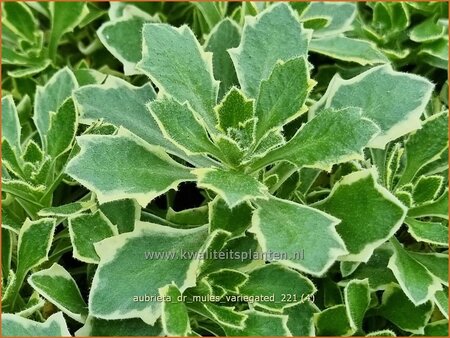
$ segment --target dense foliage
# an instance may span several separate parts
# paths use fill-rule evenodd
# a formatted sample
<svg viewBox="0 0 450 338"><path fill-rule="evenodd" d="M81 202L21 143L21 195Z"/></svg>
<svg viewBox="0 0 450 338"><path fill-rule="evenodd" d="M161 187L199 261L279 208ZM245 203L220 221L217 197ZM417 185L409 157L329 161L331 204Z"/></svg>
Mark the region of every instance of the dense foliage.
<svg viewBox="0 0 450 338"><path fill-rule="evenodd" d="M342 336L448 335L448 4L444 2L307 3L225 2L160 3L2 2L2 335L9 336L43 335L50 336L210 335L222 336Z"/></svg>

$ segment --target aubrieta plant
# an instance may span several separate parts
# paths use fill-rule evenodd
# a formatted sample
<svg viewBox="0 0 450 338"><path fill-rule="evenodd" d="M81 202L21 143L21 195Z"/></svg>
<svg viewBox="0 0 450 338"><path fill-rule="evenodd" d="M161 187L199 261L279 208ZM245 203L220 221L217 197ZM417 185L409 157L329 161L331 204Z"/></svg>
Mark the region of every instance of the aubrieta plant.
<svg viewBox="0 0 450 338"><path fill-rule="evenodd" d="M420 74L428 66L433 80L398 69L387 51L361 36L361 25L352 26L355 18L367 15L353 3L310 3L179 4L172 8L153 6L151 13L143 4L113 3L97 32L98 40L123 66L123 75L115 70L82 82L72 67L61 67L34 93L33 116L34 131L23 133L13 92L2 99L2 334L6 336L366 336L448 336L448 101L439 68L418 54L408 62L420 61ZM188 25L174 26L166 22L175 8L186 9L186 21L194 24L197 37ZM384 6L393 23L400 14L396 6L373 3L374 21L383 20ZM344 74L323 74L335 67L331 58L343 66ZM430 23L443 21L430 14Z"/></svg>

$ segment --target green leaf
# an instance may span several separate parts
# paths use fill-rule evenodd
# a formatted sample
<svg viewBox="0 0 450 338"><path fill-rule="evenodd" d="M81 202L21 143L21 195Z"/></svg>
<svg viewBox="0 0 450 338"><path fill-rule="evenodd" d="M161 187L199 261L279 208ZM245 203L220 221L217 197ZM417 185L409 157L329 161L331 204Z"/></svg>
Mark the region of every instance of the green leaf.
<svg viewBox="0 0 450 338"><path fill-rule="evenodd" d="M336 229L350 254L341 258L342 260L367 262L375 249L393 236L403 223L407 210L389 191L377 183L376 171L367 169L352 173L344 177L335 185L327 198L312 205L341 220L341 224L336 225Z"/></svg>
<svg viewBox="0 0 450 338"><path fill-rule="evenodd" d="M426 336L441 336L445 337L449 335L448 320L440 320L429 323L425 326L423 335Z"/></svg>
<svg viewBox="0 0 450 338"><path fill-rule="evenodd" d="M230 136L229 128L239 129L240 127L254 116L253 100L248 100L239 88L232 87L227 93L220 103L214 109L217 115L218 124L217 128Z"/></svg>
<svg viewBox="0 0 450 338"><path fill-rule="evenodd" d="M393 284L387 288L382 297L382 303L378 311L378 313L403 330L412 333L423 334L425 325L427 324L431 316L433 306L431 302L427 302L418 306L411 302L398 285Z"/></svg>
<svg viewBox="0 0 450 338"><path fill-rule="evenodd" d="M329 85L327 91L319 102L312 109L312 113L320 107L339 109L351 106L362 108L363 116L375 122L381 129L381 133L370 142L369 146L375 148L384 148L387 143L421 127L421 122L420 118L430 98L434 85L426 79L416 75L393 71L390 65L382 65L370 69L353 78L345 80L338 75L334 76Z"/></svg>
<svg viewBox="0 0 450 338"><path fill-rule="evenodd" d="M44 154L40 147L34 140L30 140L26 145L23 154L23 158L25 162L38 163L39 163L43 160L44 156Z"/></svg>
<svg viewBox="0 0 450 338"><path fill-rule="evenodd" d="M193 301L188 304L189 308L193 311L200 314L205 317L211 320L216 322L225 330L238 330L244 328L244 321L249 317L244 313L235 311L234 307L220 306L209 302L205 302Z"/></svg>
<svg viewBox="0 0 450 338"><path fill-rule="evenodd" d="M2 315L2 336L61 336L70 337L71 335L68 330L67 325L63 316L62 312L58 312L48 317L44 323L40 323L29 319L24 318L18 315L6 313Z"/></svg>
<svg viewBox="0 0 450 338"><path fill-rule="evenodd" d="M255 115L258 119L257 123L256 138L258 140L269 131L280 127L293 120L306 111L305 101L309 92L312 88L314 82L310 80L308 66L304 56L283 62L278 61L267 79L262 80L255 106Z"/></svg>
<svg viewBox="0 0 450 338"><path fill-rule="evenodd" d="M338 3L330 2L311 2L310 4L301 15L301 21L319 18L324 18L329 22L322 28L314 29L313 37L320 37L334 35L344 32L351 29L351 25L357 13L356 3L346 3L342 2Z"/></svg>
<svg viewBox="0 0 450 338"><path fill-rule="evenodd" d="M354 62L364 66L382 63L387 63L388 59L377 49L376 45L368 41L350 38L343 36L330 36L311 40L309 48L310 51L328 56L338 60L349 62Z"/></svg>
<svg viewBox="0 0 450 338"><path fill-rule="evenodd" d="M89 311L91 315L103 319L116 319L139 318L152 326L161 314L162 302L151 298L159 296L158 289L174 282L181 292L187 288L195 285L196 270L199 264L199 259L182 259L183 252L198 253L207 237L207 227L201 227L187 230L175 229L155 224L141 222L137 221L133 232L126 233L103 240L95 245L96 251L100 258L100 262L94 277L89 298ZM170 259L170 257L154 259L145 257L149 249L154 253L174 253L178 259ZM116 297L110 297L112 291ZM148 295L148 302L144 297ZM129 276L134 276L132 281Z"/></svg>
<svg viewBox="0 0 450 338"><path fill-rule="evenodd" d="M54 74L47 83L43 87L37 86L34 105L34 113L33 120L39 133L44 150L48 145L47 140L47 135L49 132L51 121L51 112L57 112L67 98L71 97L72 90L76 89L78 85L75 77L72 72L66 67L65 67ZM62 4L59 2L57 6ZM68 5L65 2L63 5Z"/></svg>
<svg viewBox="0 0 450 338"><path fill-rule="evenodd" d="M74 98L80 115L81 123L89 124L99 120L118 126L122 126L137 136L151 144L160 145L171 150L176 149L172 144L164 139L156 123L147 109L146 104L150 101L154 99L156 95L151 85L147 84L140 87L136 87L119 78L109 77L104 85L90 85L82 87L74 92Z"/></svg>
<svg viewBox="0 0 450 338"><path fill-rule="evenodd" d="M100 40L107 50L123 64L124 75L133 75L141 73L136 70L136 65L142 58L142 29L144 24L152 21L146 18L135 16L126 16L116 20L104 22L101 27L97 30L97 34Z"/></svg>
<svg viewBox="0 0 450 338"><path fill-rule="evenodd" d="M190 106L189 103L182 104L171 97L166 97L152 102L147 106L159 127L164 137L170 141L179 148L183 150L187 155L202 154L210 154L216 156L219 152L215 145L210 141L203 121Z"/></svg>
<svg viewBox="0 0 450 338"><path fill-rule="evenodd" d="M45 187L41 185L37 186L34 186L26 182L19 180L2 180L2 192L9 193L14 196L22 199L31 203L36 204L35 201L39 201L42 196L43 196L45 191Z"/></svg>
<svg viewBox="0 0 450 338"><path fill-rule="evenodd" d="M21 152L21 143L20 139L21 135L21 127L16 107L12 95L8 95L2 98L2 134L2 141L3 139L7 140L11 147L16 150L20 154ZM13 3L7 3L10 4L15 4ZM16 4L21 4L20 2Z"/></svg>
<svg viewBox="0 0 450 338"><path fill-rule="evenodd" d="M433 41L440 38L444 35L445 31L445 27L435 22L435 18L430 18L417 25L409 32L409 36L412 41L420 43L423 42L428 42Z"/></svg>
<svg viewBox="0 0 450 338"><path fill-rule="evenodd" d="M408 216L413 217L418 217L433 216L448 219L448 189L446 189L442 195L435 201L418 206L410 208L408 212Z"/></svg>
<svg viewBox="0 0 450 338"><path fill-rule="evenodd" d="M354 279L368 279L370 288L373 291L384 290L387 286L396 281L396 279L391 270L387 267L389 259L392 255L392 251L391 247L386 245L382 245L374 251L368 262L359 264L355 269L353 273L350 274L349 278Z"/></svg>
<svg viewBox="0 0 450 338"><path fill-rule="evenodd" d="M233 63L227 50L238 46L240 41L240 27L233 21L228 18L225 18L214 27L205 41L204 48L206 52L212 52L213 54L212 59L214 76L216 80L220 81L220 85L218 99L222 98L231 86L238 85L238 81L235 69Z"/></svg>
<svg viewBox="0 0 450 338"><path fill-rule="evenodd" d="M92 69L88 69L81 68L74 70L74 74L80 87L88 85L100 84L105 82L105 81L108 77L108 75L99 71Z"/></svg>
<svg viewBox="0 0 450 338"><path fill-rule="evenodd" d="M252 211L251 207L246 203L242 203L231 209L226 202L221 198L218 195L213 201L209 203L209 215L210 233L217 229L221 229L231 233L232 237L237 237L243 234L247 230L251 223Z"/></svg>
<svg viewBox="0 0 450 338"><path fill-rule="evenodd" d="M170 207L169 207L167 211L166 216L167 221L175 223L180 225L184 225L188 227L195 227L199 225L203 225L208 223L208 205L204 205L197 208L184 209L180 211L176 211Z"/></svg>
<svg viewBox="0 0 450 338"><path fill-rule="evenodd" d="M44 262L48 259L48 254L52 243L56 222L54 219L46 218L42 218L36 221L31 221L27 219L22 226L19 234L17 254L17 266L16 275L24 278L28 271Z"/></svg>
<svg viewBox="0 0 450 338"><path fill-rule="evenodd" d="M76 138L81 148L81 152L69 162L66 168L66 173L96 193L100 203L127 198L135 198L140 205L145 207L147 203L159 195L171 189L175 189L180 182L194 178L187 168L175 162L164 152L160 148L141 143L128 136L87 135Z"/></svg>
<svg viewBox="0 0 450 338"><path fill-rule="evenodd" d="M420 51L417 54L423 61L434 67L447 70L448 68L448 38L442 38L438 40L431 43L424 44Z"/></svg>
<svg viewBox="0 0 450 338"><path fill-rule="evenodd" d="M185 305L182 300L182 296L178 288L174 284L163 287L159 291L161 296L167 298L162 304L162 313L161 320L164 333L168 336L187 336L191 331L188 313Z"/></svg>
<svg viewBox="0 0 450 338"><path fill-rule="evenodd" d="M272 151L263 158L255 162L253 167L258 168L263 165L282 160L285 160L301 168L302 166L330 171L333 164L336 164L353 160L362 159L362 150L379 130L377 126L369 120L361 116L361 110L357 108L347 108L336 111L331 109L324 110L300 129L291 140L283 146Z"/></svg>
<svg viewBox="0 0 450 338"><path fill-rule="evenodd" d="M440 192L444 182L443 176L432 175L434 176L421 176L418 180L414 186L413 193L413 199L415 204L420 204L431 201L437 198L439 193Z"/></svg>
<svg viewBox="0 0 450 338"><path fill-rule="evenodd" d="M87 201L83 202L76 202L63 205L55 207L52 207L41 209L38 213L39 216L48 217L61 217L65 218L71 216L79 214L91 208L95 205L95 202Z"/></svg>
<svg viewBox="0 0 450 338"><path fill-rule="evenodd" d="M2 159L3 169L8 171L8 173L21 178L28 176L24 172L24 165L18 156L19 152L15 150L17 148L12 148L7 139L3 139L2 144Z"/></svg>
<svg viewBox="0 0 450 338"><path fill-rule="evenodd" d="M153 145L158 145L163 147L169 152L187 160L205 165L199 157L186 157L185 153L180 150L169 141L164 138L156 122L149 112L146 105L156 97L155 92L151 84L147 84L140 87L136 87L121 79L116 77L109 76L103 85L88 85L74 91L74 99L81 117L81 123L90 124L99 120L115 125L118 127L122 126L140 138ZM106 103L108 104L107 109L104 108ZM122 114L125 110L128 114ZM205 162L209 164L212 162Z"/></svg>
<svg viewBox="0 0 450 338"><path fill-rule="evenodd" d="M2 219L1 238L2 251L1 264L1 269L3 278L7 279L6 278L8 275L11 268L11 262L13 247L14 232L11 230L4 228L3 220ZM3 218L4 218L3 212L2 214Z"/></svg>
<svg viewBox="0 0 450 338"><path fill-rule="evenodd" d="M216 103L219 84L213 77L212 62L212 54L204 52L191 30L186 25L177 28L164 24L145 24L143 30L143 51L142 60L137 64L137 68L149 77L156 84L160 91L168 94L181 103L188 101L194 111L202 117L210 131L214 130L215 122L215 117L212 110Z"/></svg>
<svg viewBox="0 0 450 338"><path fill-rule="evenodd" d="M409 299L416 305L420 305L425 303L432 298L435 292L442 289L440 280L432 274L430 272L425 266L418 262L412 252L406 251L396 239L392 238L391 242L393 245L394 253L388 264L388 268L391 269L402 289Z"/></svg>
<svg viewBox="0 0 450 338"><path fill-rule="evenodd" d="M69 232L71 241L73 248L73 257L85 263L98 264L99 262L99 258L95 251L94 246L95 243L118 234L117 227L111 223L109 219L98 209L94 214L84 214L72 217L69 218Z"/></svg>
<svg viewBox="0 0 450 338"><path fill-rule="evenodd" d="M228 327L224 327L225 332L229 336L290 336L291 334L287 326L287 321L288 317L284 315L278 315L270 314L253 310L247 310L242 312L248 316L245 321L245 325L243 329L239 329Z"/></svg>
<svg viewBox="0 0 450 338"><path fill-rule="evenodd" d="M411 181L419 170L429 163L437 159L442 152L448 147L448 112L445 112L433 115L421 124L421 128L409 136L405 144L405 149L406 165L399 182L398 185L406 184Z"/></svg>
<svg viewBox="0 0 450 338"><path fill-rule="evenodd" d="M226 163L233 168L235 168L239 166L244 157L244 149L242 149L240 144L236 141L232 139L232 138L222 134L220 134L215 138L214 142L221 152L221 159Z"/></svg>
<svg viewBox="0 0 450 338"><path fill-rule="evenodd" d="M368 279L360 280L354 279L349 282L344 289L344 296L346 309L349 322L352 329L356 332L362 332L363 322L365 313L369 307L370 303L370 295L369 284Z"/></svg>
<svg viewBox="0 0 450 338"><path fill-rule="evenodd" d="M427 268L426 269L440 280L440 282L448 286L448 254L436 253L410 252L409 252L410 256L411 256L417 261Z"/></svg>
<svg viewBox="0 0 450 338"><path fill-rule="evenodd" d="M83 19L89 12L86 3L82 2L58 3L49 3L49 10L51 18L51 32L49 46L50 57L55 58L59 41L65 33L73 31L74 29Z"/></svg>
<svg viewBox="0 0 450 338"><path fill-rule="evenodd" d="M86 321L85 325L75 332L75 336L160 336L162 332L160 323L158 321L153 327L147 324L138 318L119 320L105 320L89 316Z"/></svg>
<svg viewBox="0 0 450 338"><path fill-rule="evenodd" d="M425 222L417 220L413 218L408 218L404 221L408 226L408 231L415 240L421 242L444 246L448 247L448 227L439 222Z"/></svg>
<svg viewBox="0 0 450 338"><path fill-rule="evenodd" d="M317 330L316 332L317 336L343 336L352 335L354 331L350 323L345 305L338 305L330 307L315 315L315 323Z"/></svg>
<svg viewBox="0 0 450 338"><path fill-rule="evenodd" d="M69 98L59 107L57 112L50 112L50 120L47 138L47 150L49 155L54 158L61 154L62 154L71 149L72 143L76 134L78 122L78 115L75 109L73 100Z"/></svg>
<svg viewBox="0 0 450 338"><path fill-rule="evenodd" d="M315 305L315 304L309 301L305 301L300 303L293 306L288 307L284 309L284 314L288 314L288 319L287 326L289 330L293 336L315 336L314 314L320 311Z"/></svg>
<svg viewBox="0 0 450 338"><path fill-rule="evenodd" d="M70 274L59 264L55 263L49 268L32 274L28 279L28 283L42 296L70 317L79 322L84 323L88 313L87 306L82 297L76 283Z"/></svg>
<svg viewBox="0 0 450 338"><path fill-rule="evenodd" d="M40 298L37 293L33 293L24 307L21 307L20 311L19 312L15 312L15 314L21 316L25 318L28 318L37 312L42 310L45 304L45 303L44 299Z"/></svg>
<svg viewBox="0 0 450 338"><path fill-rule="evenodd" d="M249 266L254 262L251 255L247 252L255 252L259 249L258 242L252 234L244 233L242 236L231 239L225 237L226 243L219 243L217 250L220 256L221 251L226 259L219 259L205 260L201 268L202 274L205 274L224 269L233 269L240 270ZM228 255L232 250L241 259L234 259Z"/></svg>
<svg viewBox="0 0 450 338"><path fill-rule="evenodd" d="M343 299L341 290L338 285L337 283L336 283L328 277L325 277L319 288L322 292L323 296L323 303L325 307L330 307L341 304L343 303Z"/></svg>
<svg viewBox="0 0 450 338"><path fill-rule="evenodd" d="M344 243L336 231L335 227L339 222L339 220L319 210L292 202L272 197L267 201L256 201L258 207L253 214L251 232L255 233L264 253L273 252L281 257L266 257L270 261L274 260L293 268L318 276L322 275L334 262L338 257L347 253ZM317 245L321 246L322 250L317 250Z"/></svg>
<svg viewBox="0 0 450 338"><path fill-rule="evenodd" d="M285 308L304 302L309 297L316 291L314 284L308 279L296 271L282 265L275 263L270 263L257 268L249 272L249 278L246 282L240 289L240 294L257 297L258 296L272 297L274 299L261 300L255 301L254 304L270 311L281 312Z"/></svg>
<svg viewBox="0 0 450 338"><path fill-rule="evenodd" d="M201 14L201 18L204 19L209 28L210 29L216 25L223 17L225 15L227 3L215 2L193 2L192 4Z"/></svg>
<svg viewBox="0 0 450 338"><path fill-rule="evenodd" d="M33 43L37 39L35 34L38 30L38 23L29 7L22 3L18 2L5 2L2 6L3 13L2 18L3 24L7 27L13 32L29 42Z"/></svg>
<svg viewBox="0 0 450 338"><path fill-rule="evenodd" d="M261 81L268 78L278 60L284 61L301 56L306 56L307 52L308 42L312 31L304 29L298 20L298 15L293 11L289 5L285 3L272 5L255 17L247 16L245 20L241 42L237 48L233 48L228 50L235 67L239 82L244 93L250 97L256 98L258 93Z"/></svg>
<svg viewBox="0 0 450 338"><path fill-rule="evenodd" d="M235 292L233 293L239 292L239 290L242 286L248 280L249 276L237 270L227 269L223 269L211 273L206 276L206 281L212 285L210 286L217 286L222 288L228 291Z"/></svg>
<svg viewBox="0 0 450 338"><path fill-rule="evenodd" d="M111 223L116 225L119 233L129 232L133 231L134 227L135 220L140 219L141 213L141 209L139 205L135 200L131 199L125 199L121 200L113 201L100 205L100 209L103 213L111 222Z"/></svg>
<svg viewBox="0 0 450 338"><path fill-rule="evenodd" d="M444 317L448 320L449 316L449 306L448 287L447 289L439 291L436 292L434 296L434 301Z"/></svg>
<svg viewBox="0 0 450 338"><path fill-rule="evenodd" d="M213 191L223 198L230 208L233 208L239 204L248 200L263 199L267 199L268 191L266 187L251 176L235 171L231 171L214 168L193 169L191 172L197 176L197 184L199 188L209 189Z"/></svg>

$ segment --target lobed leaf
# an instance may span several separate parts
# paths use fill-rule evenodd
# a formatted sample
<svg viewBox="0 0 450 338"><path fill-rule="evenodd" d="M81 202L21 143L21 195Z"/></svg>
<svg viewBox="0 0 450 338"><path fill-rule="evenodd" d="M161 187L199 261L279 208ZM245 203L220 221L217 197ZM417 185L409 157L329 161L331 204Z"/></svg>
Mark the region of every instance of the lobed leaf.
<svg viewBox="0 0 450 338"><path fill-rule="evenodd" d="M221 229L225 231L230 232L233 237L238 237L244 233L251 224L252 210L250 206L246 203L242 203L231 209L225 201L225 200L217 196L213 201L209 203L209 222L210 232L211 232L217 229Z"/></svg>
<svg viewBox="0 0 450 338"><path fill-rule="evenodd" d="M34 104L34 113L33 120L39 133L43 148L46 149L49 145L47 141L47 136L49 132L51 123L51 112L56 113L63 104L71 95L73 90L77 88L78 86L76 79L73 73L66 67L55 73L47 83L43 87L37 86ZM61 4L57 4L58 8ZM64 6L68 4L62 4Z"/></svg>
<svg viewBox="0 0 450 338"><path fill-rule="evenodd" d="M301 57L287 60L286 62L278 61L267 79L262 79L255 105L255 116L259 119L257 120L256 139L258 140L269 131L280 127L293 120L306 111L305 102L308 94L312 87L314 82L309 77L309 72L307 62L305 57Z"/></svg>
<svg viewBox="0 0 450 338"><path fill-rule="evenodd" d="M118 234L117 227L111 223L109 219L98 209L94 214L84 214L73 216L69 218L69 232L73 250L73 257L83 262L93 264L99 264L99 258L95 251L94 246L95 243Z"/></svg>
<svg viewBox="0 0 450 338"><path fill-rule="evenodd" d="M106 22L97 30L97 34L100 40L109 52L123 64L123 71L125 75L133 75L141 73L136 69L136 65L142 58L142 29L145 23L155 22L157 20L150 20L153 18L146 18L138 16L130 16L121 17L115 20Z"/></svg>
<svg viewBox="0 0 450 338"><path fill-rule="evenodd" d="M317 330L316 334L319 336L343 336L352 335L354 330L351 326L346 310L346 306L341 304L329 307L319 313L315 314L315 323Z"/></svg>
<svg viewBox="0 0 450 338"><path fill-rule="evenodd" d="M351 106L361 108L363 116L375 122L381 129L381 133L369 143L370 147L383 149L387 143L421 127L420 118L430 98L434 85L426 79L416 75L403 73L394 71L390 65L382 65L370 69L353 78L346 80L337 75L332 79L324 96L312 109L312 115L320 107L339 109Z"/></svg>
<svg viewBox="0 0 450 338"><path fill-rule="evenodd" d="M409 299L417 306L425 303L431 299L435 292L442 289L439 279L432 274L427 268L416 260L412 252L405 250L397 240L393 238L391 242L393 245L394 253L388 264L388 268L391 269L402 289Z"/></svg>
<svg viewBox="0 0 450 338"><path fill-rule="evenodd" d="M214 27L206 39L204 46L205 51L213 53L212 59L214 78L220 82L218 98L221 99L231 87L238 84L238 81L235 69L233 63L227 50L238 46L241 38L240 27L233 21L228 18L225 18L216 25Z"/></svg>
<svg viewBox="0 0 450 338"><path fill-rule="evenodd" d="M171 301L164 301L162 304L162 313L161 320L164 333L168 336L187 336L191 331L187 309L185 305L181 300L182 296L180 292L176 286L172 284L173 285L168 285L160 289L160 295L168 298Z"/></svg>
<svg viewBox="0 0 450 338"><path fill-rule="evenodd" d="M135 198L140 205L145 207L147 203L157 196L171 189L175 189L180 182L193 179L193 175L189 173L189 169L174 161L158 147L142 143L128 136L120 135L115 136L103 135L86 135L78 137L77 141L81 148L81 152L69 162L66 168L66 173L96 193L100 203L127 198Z"/></svg>
<svg viewBox="0 0 450 338"><path fill-rule="evenodd" d="M341 258L342 260L367 262L375 249L385 242L397 232L403 223L407 210L389 191L377 183L376 171L369 169L355 172L343 177L333 188L329 196L325 199L312 205L341 220L341 223L336 226L336 230L344 242L349 254Z"/></svg>
<svg viewBox="0 0 450 338"><path fill-rule="evenodd" d="M212 109L216 103L219 84L213 77L211 53L206 53L199 44L191 30L186 26L175 28L166 24L145 24L143 30L143 47L142 60L137 64L137 68L149 77L156 84L160 91L168 94L181 103L188 101L194 111L202 117L210 131L214 130L215 121Z"/></svg>
<svg viewBox="0 0 450 338"><path fill-rule="evenodd" d="M239 329L228 327L224 327L225 332L229 336L264 336L268 335L283 336L292 336L287 326L287 316L283 315L278 315L270 314L253 310L247 310L242 312L249 317L245 321L245 325L243 329Z"/></svg>
<svg viewBox="0 0 450 338"><path fill-rule="evenodd" d="M75 332L75 336L81 337L88 336L158 336L162 335L162 331L161 324L158 322L152 326L137 318L117 320L105 320L89 316L86 321L85 325Z"/></svg>
<svg viewBox="0 0 450 338"><path fill-rule="evenodd" d="M352 23L356 16L357 12L356 4L342 2L338 3L330 2L312 2L304 11L301 16L301 21L305 21L319 18L327 20L327 24L323 27L313 30L313 37L319 37L332 36L346 31L350 29Z"/></svg>
<svg viewBox="0 0 450 338"><path fill-rule="evenodd" d="M278 60L287 61L290 59L301 56L306 56L307 52L308 43L310 39L311 31L304 29L301 23L299 23L297 14L286 3L280 3L269 7L255 17L246 16L241 41L239 46L228 50L236 70L237 76L242 89L246 95L253 98L257 97L261 81L267 79Z"/></svg>
<svg viewBox="0 0 450 338"><path fill-rule="evenodd" d="M282 160L287 161L299 167L304 167L315 168L330 171L333 164L336 164L352 160L362 159L362 150L378 132L379 128L371 121L361 116L361 110L354 108L346 108L339 110L325 109L313 119L307 123L293 136L291 140L284 145L273 150L261 159L254 162L253 167L258 168L265 164L271 163Z"/></svg>
<svg viewBox="0 0 450 338"><path fill-rule="evenodd" d="M437 159L441 153L445 151L448 147L448 112L444 112L432 116L426 120L421 124L421 128L409 136L405 144L405 152L406 164L398 184L400 185L405 184L411 181L419 170L429 163Z"/></svg>
<svg viewBox="0 0 450 338"><path fill-rule="evenodd" d="M2 336L60 336L69 337L71 336L64 318L62 312L57 312L48 317L46 321L42 323L27 319L15 314L11 314L7 313L2 315Z"/></svg>
<svg viewBox="0 0 450 338"><path fill-rule="evenodd" d="M287 327L293 336L315 336L314 314L320 311L313 302L309 301L305 301L300 303L293 306L288 307L283 310L284 314L288 315Z"/></svg>
<svg viewBox="0 0 450 338"><path fill-rule="evenodd" d="M376 45L365 40L355 39L342 36L327 36L325 37L311 40L309 48L310 51L328 56L340 60L348 62L354 62L363 66L383 63L387 63L388 61L384 54L377 49Z"/></svg>
<svg viewBox="0 0 450 338"><path fill-rule="evenodd" d="M260 183L254 177L235 171L225 170L213 168L192 169L192 173L197 176L197 185L202 188L209 189L213 191L223 198L230 208L233 208L239 204L246 201L256 199L267 199L267 187Z"/></svg>
<svg viewBox="0 0 450 338"><path fill-rule="evenodd" d="M187 155L202 154L210 154L217 157L219 153L218 150L209 138L203 120L192 109L188 103L181 104L171 97L167 97L152 102L147 106L159 127L164 137L186 153Z"/></svg>
<svg viewBox="0 0 450 338"><path fill-rule="evenodd" d="M364 316L370 304L370 295L369 284L368 279L361 280L353 279L348 283L344 289L344 296L346 309L349 322L352 329L356 332L362 332Z"/></svg>
<svg viewBox="0 0 450 338"><path fill-rule="evenodd" d="M404 221L408 226L408 231L415 240L421 242L444 246L448 246L448 227L439 222L426 222L417 220L413 218L408 218Z"/></svg>
<svg viewBox="0 0 450 338"><path fill-rule="evenodd" d="M294 270L276 263L270 263L256 268L249 272L249 278L240 289L240 294L251 296L273 296L274 300L262 301L258 301L253 304L270 311L281 312L285 308L304 302L309 297L316 292L316 288L310 280Z"/></svg>
<svg viewBox="0 0 450 338"><path fill-rule="evenodd" d="M8 95L2 98L2 140L5 139L13 149L20 154L22 150L21 145L21 127L16 107L12 95ZM21 5L20 3L17 4Z"/></svg>
<svg viewBox="0 0 450 338"><path fill-rule="evenodd" d="M48 259L48 255L53 238L54 231L56 226L56 222L54 219L46 218L42 218L34 222L28 219L27 219L22 226L19 233L17 253L17 267L16 274L24 278L28 271L44 262Z"/></svg>
<svg viewBox="0 0 450 338"><path fill-rule="evenodd" d="M79 322L84 323L88 313L87 306L82 297L74 279L72 277L61 265L54 263L50 268L33 273L28 279L28 283L41 295L70 317Z"/></svg>
<svg viewBox="0 0 450 338"><path fill-rule="evenodd" d="M94 277L89 298L89 313L97 318L110 320L117 319L140 318L149 325L153 325L160 316L162 309L162 302L149 297L155 297L159 295L158 289L172 283L176 285L181 292L190 287L195 285L196 270L199 264L198 258L182 259L181 251L193 253L198 253L207 237L206 226L187 230L175 229L155 224L137 221L133 232L126 233L108 238L96 244L95 248L100 260L99 265ZM146 258L145 253L149 250L155 253L175 253L175 259L170 259L170 257ZM129 276L135 276L131 283ZM149 300L145 302L145 295ZM116 282L111 284L112 279ZM112 292L115 296L111 297ZM140 296L143 300L139 301Z"/></svg>
<svg viewBox="0 0 450 338"><path fill-rule="evenodd" d="M379 314L387 319L398 327L405 331L418 334L423 334L425 325L427 324L431 316L433 307L431 302L427 302L417 306L406 296L398 285L392 284L383 294L382 303L378 311Z"/></svg>
<svg viewBox="0 0 450 338"><path fill-rule="evenodd" d="M253 214L252 225L249 231L255 233L263 251L277 253L280 257L267 257L268 260L275 260L285 265L313 275L319 276L326 272L338 257L347 253L344 243L334 228L340 221L332 216L316 209L289 201L272 197L266 201L260 200L256 202L257 208ZM317 250L318 242L323 249Z"/></svg>
<svg viewBox="0 0 450 338"><path fill-rule="evenodd" d="M129 232L133 231L134 227L135 220L139 220L141 215L141 208L135 200L131 199L123 199L125 200L120 200L108 202L100 205L100 209L106 217L110 220L112 224L116 225L119 233Z"/></svg>
<svg viewBox="0 0 450 338"><path fill-rule="evenodd" d="M69 150L70 150L77 131L78 123L78 115L75 109L73 100L70 98L63 102L56 112L50 112L50 120L49 127L46 139L47 139L47 152L51 157L55 158Z"/></svg>

